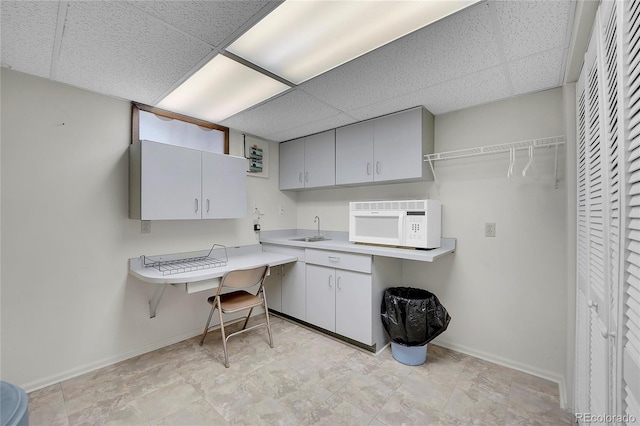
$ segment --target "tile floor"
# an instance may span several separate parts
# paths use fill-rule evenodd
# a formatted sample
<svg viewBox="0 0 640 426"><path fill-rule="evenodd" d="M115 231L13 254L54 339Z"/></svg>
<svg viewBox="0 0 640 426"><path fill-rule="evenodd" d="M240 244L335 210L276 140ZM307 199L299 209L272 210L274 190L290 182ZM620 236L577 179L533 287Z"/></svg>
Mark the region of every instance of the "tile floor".
<svg viewBox="0 0 640 426"><path fill-rule="evenodd" d="M542 379L430 344L425 365L414 367L403 365L393 359L389 347L377 357L285 320L272 316L275 349L269 348L264 327L229 339L230 369L224 367L221 341L219 331L210 332L203 347L198 346L198 337L30 393L30 425L215 425L238 424L252 425L271 424L298 425L316 424L339 425L460 425L471 424L494 425L543 425L570 424L573 417L560 409L557 385Z"/></svg>

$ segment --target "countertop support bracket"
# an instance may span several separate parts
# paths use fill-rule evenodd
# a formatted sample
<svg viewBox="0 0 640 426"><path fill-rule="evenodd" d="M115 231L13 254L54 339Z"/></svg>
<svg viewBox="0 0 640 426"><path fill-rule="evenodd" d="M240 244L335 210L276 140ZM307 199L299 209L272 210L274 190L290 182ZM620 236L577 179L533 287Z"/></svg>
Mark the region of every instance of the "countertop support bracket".
<svg viewBox="0 0 640 426"><path fill-rule="evenodd" d="M150 318L155 318L156 314L156 310L159 303L167 286L165 285L158 285L156 290L153 296L150 300L149 302L150 312Z"/></svg>

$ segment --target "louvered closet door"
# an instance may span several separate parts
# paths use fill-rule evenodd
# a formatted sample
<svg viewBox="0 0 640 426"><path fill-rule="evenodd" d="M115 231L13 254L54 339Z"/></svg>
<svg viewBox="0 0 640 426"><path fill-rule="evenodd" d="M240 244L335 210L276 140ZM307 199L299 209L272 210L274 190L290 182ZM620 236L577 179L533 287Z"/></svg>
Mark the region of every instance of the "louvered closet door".
<svg viewBox="0 0 640 426"><path fill-rule="evenodd" d="M590 342L590 310L587 304L588 296L589 257L588 252L588 212L587 208L588 202L587 198L589 183L587 176L586 119L585 73L583 71L577 84L577 152L578 156L577 165L577 270L576 321L576 355L575 378L575 411L580 413L589 412Z"/></svg>
<svg viewBox="0 0 640 426"><path fill-rule="evenodd" d="M625 100L625 120L626 176L628 193L626 213L627 219L625 261L626 274L622 289L620 346L622 353L622 384L622 412L640 419L640 1L624 1L623 6L625 80L624 84Z"/></svg>
<svg viewBox="0 0 640 426"><path fill-rule="evenodd" d="M619 83L622 79L621 68L622 59L621 52L621 35L618 28L619 5L616 1L602 2L600 17L601 42L600 47L603 94L604 129L607 175L607 207L605 216L608 227L607 237L608 241L608 251L605 260L608 264L608 275L605 283L607 290L605 294L609 298L606 302L607 310L600 313L608 315L602 327L599 331L605 342L608 360L606 376L608 381L607 398L607 414L620 413L618 374L618 358L616 341L618 322L620 279L622 267L620 254L622 250L621 239L621 177L624 167L620 147L623 137L619 124L623 119L621 108L622 102Z"/></svg>
<svg viewBox="0 0 640 426"><path fill-rule="evenodd" d="M589 260L588 265L588 298L587 303L590 308L590 344L589 409L591 413L608 413L609 387L609 349L608 340L600 332L608 327L609 306L608 293L609 269L608 182L607 154L604 127L606 115L603 106L603 82L599 52L600 33L595 30L586 56L583 72L586 72L585 88L586 96L586 111L587 179L589 183L587 198L588 223L587 227ZM600 12L596 18L596 29L599 29Z"/></svg>

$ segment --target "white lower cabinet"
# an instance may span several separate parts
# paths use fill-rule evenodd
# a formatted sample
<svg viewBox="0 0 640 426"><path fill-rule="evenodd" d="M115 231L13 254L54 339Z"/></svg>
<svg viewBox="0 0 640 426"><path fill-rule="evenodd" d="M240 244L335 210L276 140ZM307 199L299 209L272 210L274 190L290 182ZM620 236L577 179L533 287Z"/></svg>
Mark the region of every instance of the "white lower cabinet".
<svg viewBox="0 0 640 426"><path fill-rule="evenodd" d="M306 320L305 300L306 296L305 279L305 263L298 260L297 262L284 265L282 276L282 295L281 312L301 320Z"/></svg>
<svg viewBox="0 0 640 426"><path fill-rule="evenodd" d="M264 285L264 291L265 291L268 309L281 312L282 300L281 301L282 289L282 281L281 281L283 265L279 265L270 268L270 274L265 278Z"/></svg>
<svg viewBox="0 0 640 426"><path fill-rule="evenodd" d="M281 265L271 268L270 274L265 280L264 285L267 297L268 308L275 311L286 314L297 319L305 320L306 316L305 308L306 288L305 290L304 262L295 262L289 264Z"/></svg>
<svg viewBox="0 0 640 426"><path fill-rule="evenodd" d="M307 322L330 331L335 331L335 269L314 265L306 265L306 300Z"/></svg>
<svg viewBox="0 0 640 426"><path fill-rule="evenodd" d="M372 275L351 271L337 270L335 310L335 332L354 340L370 345L374 343L372 335L373 326L372 321L375 320L372 314L372 298L373 284Z"/></svg>
<svg viewBox="0 0 640 426"><path fill-rule="evenodd" d="M306 254L307 263L306 268L306 304L307 322L314 325L357 341L370 346L374 343L372 335L372 303L373 281L371 272L372 256L366 255L311 249L307 249Z"/></svg>
<svg viewBox="0 0 640 426"><path fill-rule="evenodd" d="M368 345L372 345L372 278L370 274L343 270L308 264L306 270L307 300L306 298L307 322L327 330Z"/></svg>
<svg viewBox="0 0 640 426"><path fill-rule="evenodd" d="M306 320L306 308L305 303L306 297L305 274L305 250L303 249L267 244L263 244L263 251L291 255L297 257L299 261L279 266L272 267L270 274L265 281L265 288L267 299L269 309L282 313L303 321Z"/></svg>
<svg viewBox="0 0 640 426"><path fill-rule="evenodd" d="M382 350L388 342L388 337L384 331L380 317L380 308L385 288L398 285L402 275L402 260L348 252L341 252L319 249L304 249L272 244L263 244L263 251L292 255L298 258L297 262L273 268L265 283L268 305L273 310L368 346L375 352Z"/></svg>

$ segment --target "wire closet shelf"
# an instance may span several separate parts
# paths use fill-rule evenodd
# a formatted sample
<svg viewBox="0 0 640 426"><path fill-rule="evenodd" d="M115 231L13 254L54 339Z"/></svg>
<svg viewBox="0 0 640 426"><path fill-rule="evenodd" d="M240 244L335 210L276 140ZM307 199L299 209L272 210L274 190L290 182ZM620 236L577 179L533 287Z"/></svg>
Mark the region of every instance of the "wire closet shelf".
<svg viewBox="0 0 640 426"><path fill-rule="evenodd" d="M555 183L554 185L557 189L558 181L557 171L558 165L558 147L564 145L566 140L564 136L555 136L553 137L541 138L487 146L470 148L424 155L424 161L429 163L433 174L436 186L439 192L439 183L434 169L433 162L441 160L449 160L482 156L492 154L509 153L513 156L516 150L530 150L531 154L533 149L542 148L555 148Z"/></svg>
<svg viewBox="0 0 640 426"><path fill-rule="evenodd" d="M227 266L228 258L226 246L218 244L214 244L208 252L204 251L169 255L155 256L141 256L143 266L156 269L163 275L170 275L219 267Z"/></svg>

